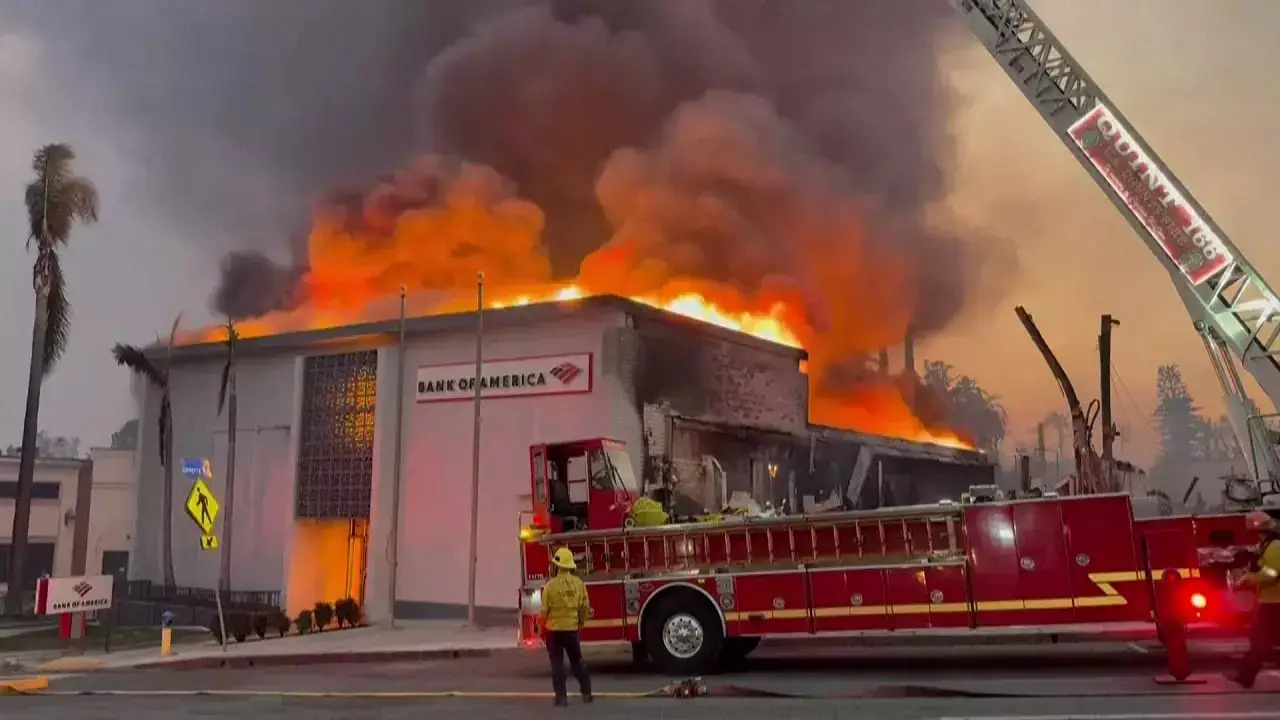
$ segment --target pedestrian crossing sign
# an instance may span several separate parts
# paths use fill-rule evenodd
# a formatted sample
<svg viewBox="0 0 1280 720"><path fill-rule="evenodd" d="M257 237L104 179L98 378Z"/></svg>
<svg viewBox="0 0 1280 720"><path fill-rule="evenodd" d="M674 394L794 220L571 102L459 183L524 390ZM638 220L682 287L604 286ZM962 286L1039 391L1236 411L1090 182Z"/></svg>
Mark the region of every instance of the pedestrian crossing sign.
<svg viewBox="0 0 1280 720"><path fill-rule="evenodd" d="M186 512L199 528L204 536L211 536L220 506L213 494L202 478L198 478L194 481L185 503Z"/></svg>
<svg viewBox="0 0 1280 720"><path fill-rule="evenodd" d="M208 551L217 550L219 546L217 535L206 534L201 536L201 549Z"/></svg>

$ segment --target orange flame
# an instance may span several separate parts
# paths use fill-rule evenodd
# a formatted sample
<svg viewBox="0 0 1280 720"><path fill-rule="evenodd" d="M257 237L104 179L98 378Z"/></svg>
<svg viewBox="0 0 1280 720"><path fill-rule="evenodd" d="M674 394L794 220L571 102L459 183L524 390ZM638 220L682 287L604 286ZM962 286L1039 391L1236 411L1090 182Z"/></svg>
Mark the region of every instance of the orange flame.
<svg viewBox="0 0 1280 720"><path fill-rule="evenodd" d="M972 450L973 446L952 432L928 428L914 413L895 385L885 383L861 388L853 395L837 397L814 396L811 402L811 421L818 424L855 430L895 438ZM803 348L802 336L813 337L813 331L807 328L795 330L796 321L788 322L786 303L773 302L766 313L727 309L728 302L742 299L726 296L726 302L721 304L694 290L680 290L668 297L634 296L629 299L658 309L794 348ZM244 338L352 324L353 316L347 303L317 297L307 308L289 313L279 313L237 323L238 333ZM487 309L499 309L548 302L569 302L591 296L578 284L523 289L512 292L497 287L485 304ZM470 307L457 296L440 299L413 315L466 311ZM222 341L226 332L219 328L210 328L183 337L180 341L186 343Z"/></svg>

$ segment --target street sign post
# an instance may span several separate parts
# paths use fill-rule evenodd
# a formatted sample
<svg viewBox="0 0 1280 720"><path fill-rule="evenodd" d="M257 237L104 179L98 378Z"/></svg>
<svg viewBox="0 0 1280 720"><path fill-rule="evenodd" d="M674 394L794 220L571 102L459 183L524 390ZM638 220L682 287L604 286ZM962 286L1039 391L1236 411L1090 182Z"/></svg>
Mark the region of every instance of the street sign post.
<svg viewBox="0 0 1280 720"><path fill-rule="evenodd" d="M209 460L196 460L188 459L183 462L183 474L195 479L184 504L186 512L202 533L201 548L207 551L216 550L219 546L214 530L219 511L221 506L204 480L212 478Z"/></svg>
<svg viewBox="0 0 1280 720"><path fill-rule="evenodd" d="M205 481L212 480L211 462L205 458L188 458L183 460L182 467L183 475L194 480L184 504L185 511L201 532L201 549L205 551L213 551L219 548L218 538L214 532L220 506L212 491ZM226 652L226 628L222 609L221 588L215 591L222 650Z"/></svg>

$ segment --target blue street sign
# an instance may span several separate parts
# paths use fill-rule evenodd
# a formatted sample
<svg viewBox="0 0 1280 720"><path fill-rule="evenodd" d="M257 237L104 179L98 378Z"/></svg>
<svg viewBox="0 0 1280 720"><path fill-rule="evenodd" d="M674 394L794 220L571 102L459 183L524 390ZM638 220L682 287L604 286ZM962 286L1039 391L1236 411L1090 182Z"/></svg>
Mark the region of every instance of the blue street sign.
<svg viewBox="0 0 1280 720"><path fill-rule="evenodd" d="M182 474L187 477L204 478L208 478L212 476L211 469L211 465L208 459L198 458L185 458L182 464Z"/></svg>

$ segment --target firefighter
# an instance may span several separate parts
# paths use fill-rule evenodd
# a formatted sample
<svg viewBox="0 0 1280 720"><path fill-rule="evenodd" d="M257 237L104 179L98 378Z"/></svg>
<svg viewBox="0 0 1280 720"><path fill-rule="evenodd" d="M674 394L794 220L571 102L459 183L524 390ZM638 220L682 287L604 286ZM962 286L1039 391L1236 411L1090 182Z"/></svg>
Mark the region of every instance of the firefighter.
<svg viewBox="0 0 1280 720"><path fill-rule="evenodd" d="M577 680L583 703L590 703L593 699L589 674L583 662L579 633L590 612L589 600L584 582L574 574L576 564L572 553L566 546L555 550L552 560L557 574L543 586L541 594L542 600L541 623L550 660L556 706L568 705L564 661L567 654L571 671Z"/></svg>
<svg viewBox="0 0 1280 720"><path fill-rule="evenodd" d="M1252 622L1249 648L1242 660L1234 680L1243 687L1248 688L1252 686L1265 661L1280 638L1280 541L1280 531L1275 520L1265 512L1255 511L1247 514L1246 521L1249 530L1259 532L1260 540L1257 560L1252 570L1241 577L1238 585L1247 586L1253 589L1256 602Z"/></svg>

